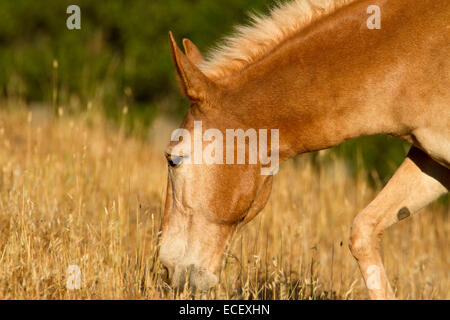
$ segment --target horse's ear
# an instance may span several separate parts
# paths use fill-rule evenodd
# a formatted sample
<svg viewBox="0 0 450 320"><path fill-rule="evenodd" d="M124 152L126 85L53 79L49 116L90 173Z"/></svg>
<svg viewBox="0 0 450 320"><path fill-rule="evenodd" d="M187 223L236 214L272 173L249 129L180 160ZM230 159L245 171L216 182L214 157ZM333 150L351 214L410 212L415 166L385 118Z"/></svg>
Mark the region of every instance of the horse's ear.
<svg viewBox="0 0 450 320"><path fill-rule="evenodd" d="M183 38L183 44L185 52L188 58L197 66L204 62L204 59L200 51L196 45L191 41L190 40L185 38L184 40Z"/></svg>
<svg viewBox="0 0 450 320"><path fill-rule="evenodd" d="M184 95L193 101L205 100L208 96L209 92L213 89L214 83L204 75L178 47L171 31L169 33L169 37L172 57L179 79Z"/></svg>

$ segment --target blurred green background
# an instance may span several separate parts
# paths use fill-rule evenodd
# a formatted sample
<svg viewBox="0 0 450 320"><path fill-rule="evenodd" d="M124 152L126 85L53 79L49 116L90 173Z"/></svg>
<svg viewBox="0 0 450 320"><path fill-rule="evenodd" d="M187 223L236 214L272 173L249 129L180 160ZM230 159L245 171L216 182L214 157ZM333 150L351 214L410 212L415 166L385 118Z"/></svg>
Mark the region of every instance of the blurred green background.
<svg viewBox="0 0 450 320"><path fill-rule="evenodd" d="M77 99L84 107L89 100L95 99L103 104L111 117L121 112L124 103L130 104L130 110L145 112L144 116L149 123L161 107L179 117L187 106L179 95L168 47L168 31L172 30L178 39L189 37L204 51L223 35L232 31L232 25L245 22L246 12L252 9L267 10L268 0L243 1L239 0L216 1L206 0L110 0L106 1L66 0L0 0L0 92L3 97L20 96L29 101L52 101L52 90L57 72L58 104L66 104ZM67 6L77 4L81 9L81 30L68 30L66 26ZM53 60L58 61L58 70L53 70Z"/></svg>
<svg viewBox="0 0 450 320"><path fill-rule="evenodd" d="M132 129L139 123L141 128L149 126L156 116L163 113L181 119L189 103L181 97L175 79L168 46L168 31L172 29L178 40L188 36L204 53L216 44L219 39L232 31L235 24L245 23L249 11L268 12L268 8L276 3L271 0L232 0L222 1L200 0L110 0L106 1L66 0L0 0L0 100L11 99L19 97L29 104L38 103L51 105L77 106L82 111L91 100L105 107L105 114L112 119L118 119L126 105L130 113L128 127ZM357 174L360 168L367 169L369 180L376 185L386 182L407 153L409 146L400 140L384 136L375 136L348 141L324 156L332 160L336 155L346 158L352 171ZM67 6L77 4L81 9L81 30L68 30L66 26ZM317 153L312 158L314 162L319 157Z"/></svg>

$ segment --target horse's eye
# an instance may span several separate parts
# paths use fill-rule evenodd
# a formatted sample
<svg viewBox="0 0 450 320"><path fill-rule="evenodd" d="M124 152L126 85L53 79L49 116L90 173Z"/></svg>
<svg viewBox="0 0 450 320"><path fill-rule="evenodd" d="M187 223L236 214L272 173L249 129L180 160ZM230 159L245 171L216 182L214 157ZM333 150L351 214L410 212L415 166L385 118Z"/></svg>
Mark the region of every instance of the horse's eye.
<svg viewBox="0 0 450 320"><path fill-rule="evenodd" d="M178 156L166 153L166 158L168 163L170 167L174 168L179 166L182 162L183 160L183 156Z"/></svg>

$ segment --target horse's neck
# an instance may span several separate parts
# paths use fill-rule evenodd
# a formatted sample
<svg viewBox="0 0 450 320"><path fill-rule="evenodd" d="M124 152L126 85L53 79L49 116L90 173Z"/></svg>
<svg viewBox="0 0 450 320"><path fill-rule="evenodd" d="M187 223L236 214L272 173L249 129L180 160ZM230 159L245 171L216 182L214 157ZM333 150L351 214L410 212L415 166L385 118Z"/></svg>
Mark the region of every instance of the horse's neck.
<svg viewBox="0 0 450 320"><path fill-rule="evenodd" d="M280 156L285 159L300 153L328 148L354 137L381 133L400 134L406 129L393 114L392 110L402 79L397 78L405 73L394 71L405 67L404 62L400 63L392 58L401 59L405 54L402 46L407 34L408 28L400 25L406 21L396 22L396 14L401 8L399 2L382 7L383 17L383 30L370 30L366 27L368 2L361 1L319 22L286 42L269 55L228 80L236 93L231 98L229 106L240 120L255 128L267 127L280 129ZM392 48L385 44L395 40L399 45ZM396 48L397 52L388 51Z"/></svg>

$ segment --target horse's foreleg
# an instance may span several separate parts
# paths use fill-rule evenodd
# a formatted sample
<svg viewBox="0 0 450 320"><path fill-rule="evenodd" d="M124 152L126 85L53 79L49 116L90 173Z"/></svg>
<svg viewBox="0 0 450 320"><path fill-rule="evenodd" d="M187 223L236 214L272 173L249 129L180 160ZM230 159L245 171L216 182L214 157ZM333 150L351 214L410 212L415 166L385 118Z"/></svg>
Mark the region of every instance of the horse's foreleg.
<svg viewBox="0 0 450 320"><path fill-rule="evenodd" d="M450 187L450 171L437 163L422 151L413 147L405 160L385 187L380 193L362 212L358 214L353 223L350 240L350 250L358 263L366 284L371 299L391 299L395 298L393 291L386 276L379 250L380 240L385 229L416 212L448 191Z"/></svg>

